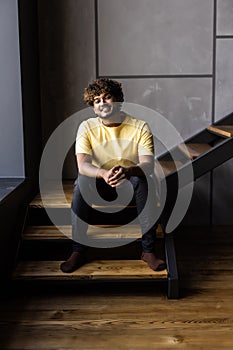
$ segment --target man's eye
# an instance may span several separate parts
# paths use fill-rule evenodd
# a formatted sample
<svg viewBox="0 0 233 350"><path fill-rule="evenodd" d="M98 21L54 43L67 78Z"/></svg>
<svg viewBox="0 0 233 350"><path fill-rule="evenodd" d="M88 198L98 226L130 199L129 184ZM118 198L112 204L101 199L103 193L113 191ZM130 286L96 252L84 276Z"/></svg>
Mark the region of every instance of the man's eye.
<svg viewBox="0 0 233 350"><path fill-rule="evenodd" d="M100 99L95 99L94 102L95 104L99 104L100 103Z"/></svg>
<svg viewBox="0 0 233 350"><path fill-rule="evenodd" d="M105 99L111 99L112 97L112 95L111 94L107 94L106 96L105 94Z"/></svg>

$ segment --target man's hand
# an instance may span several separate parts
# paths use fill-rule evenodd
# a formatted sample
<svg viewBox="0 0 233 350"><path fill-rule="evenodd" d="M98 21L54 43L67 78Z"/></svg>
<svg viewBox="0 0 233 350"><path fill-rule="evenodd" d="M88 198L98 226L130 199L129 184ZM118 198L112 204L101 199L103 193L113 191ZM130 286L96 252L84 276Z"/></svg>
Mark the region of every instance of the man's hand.
<svg viewBox="0 0 233 350"><path fill-rule="evenodd" d="M113 168L112 169L112 176L110 176L109 181L109 185L113 187L117 187L121 185L125 180L130 178L131 174L130 167L126 168L127 167L117 166Z"/></svg>
<svg viewBox="0 0 233 350"><path fill-rule="evenodd" d="M77 158L78 166L80 174L95 178L103 178L107 184L113 187L117 187L121 185L124 181L128 179L132 176L143 176L151 174L153 170L154 161L153 156L140 156L138 165L127 166L129 167L116 166L108 170L102 168L98 168L92 164L92 157L87 154L77 154Z"/></svg>
<svg viewBox="0 0 233 350"><path fill-rule="evenodd" d="M103 178L107 184L111 186L111 187L115 187L120 186L120 184L131 176L131 170L130 172L131 167L126 167L116 166L108 170L102 168L98 168L92 164L92 159L90 155L84 154L77 154L77 158L78 166L80 174L96 178Z"/></svg>
<svg viewBox="0 0 233 350"><path fill-rule="evenodd" d="M130 167L129 168L125 168L120 166L116 166L109 170L107 170L101 169L98 175L102 177L105 181L106 183L112 187L117 187L121 185L125 180L130 178L131 174Z"/></svg>

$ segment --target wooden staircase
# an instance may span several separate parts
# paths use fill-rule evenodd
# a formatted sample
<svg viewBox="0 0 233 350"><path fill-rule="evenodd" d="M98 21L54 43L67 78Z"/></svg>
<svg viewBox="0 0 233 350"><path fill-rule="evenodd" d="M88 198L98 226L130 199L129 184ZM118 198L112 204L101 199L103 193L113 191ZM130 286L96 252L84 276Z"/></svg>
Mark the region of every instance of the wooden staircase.
<svg viewBox="0 0 233 350"><path fill-rule="evenodd" d="M105 249L90 249L87 263L73 273L63 273L60 269L60 264L69 256L70 252L71 225L63 225L58 228L51 223L45 211L40 195L38 194L30 204L29 207L27 225L22 233L22 240L19 260L13 275L13 281L72 281L87 280L106 281L112 280L127 281L143 280L160 281L167 281L168 275L167 270L156 272L151 270L146 263L140 260L140 246L139 242L141 235L141 230L139 225L133 224L129 226L111 225L89 225L87 235L93 239L99 240L104 239L104 243L106 240L129 239L134 241L131 244L124 247ZM59 210L67 210L71 202L73 186L71 182L64 182L64 191L69 204L63 203L58 193L51 192L48 201L48 207ZM163 238L163 234L160 225L157 234L158 239ZM67 256L64 255L66 250Z"/></svg>
<svg viewBox="0 0 233 350"><path fill-rule="evenodd" d="M53 280L62 281L96 280L103 281L115 280L124 281L165 281L168 286L168 298L177 298L179 294L175 251L173 239L173 234L165 234L159 225L158 235L163 243L162 248L166 258L167 270L156 272L152 271L140 258L139 242L140 238L140 229L139 225L125 226L114 225L109 235L108 229L109 225L90 226L88 232L91 237L97 239L133 239L133 244L114 249L103 249L94 253L91 249L89 262L72 274L65 274L59 269L60 263L66 259L70 253L71 226L63 223L61 231L51 223L47 215L39 194L38 194L31 203L29 207L27 225L22 235L22 241L18 264L13 275L14 281L32 281L36 280L43 281ZM163 170L168 187L168 203L174 196L173 186L177 172L183 172L192 160L194 180L228 160L233 156L233 113L215 124L208 127L181 145L176 146L177 159L172 159L169 153L161 155L158 160ZM66 182L63 186L67 201L66 203L56 192L52 192L47 200L47 207L58 210L70 210L73 187L72 183ZM66 249L66 257L64 253Z"/></svg>
<svg viewBox="0 0 233 350"><path fill-rule="evenodd" d="M169 152L166 152L158 157L158 160L162 167L166 176L166 180L167 184L172 181L178 172L183 173L189 165L191 159L194 175L194 180L195 180L233 157L233 113L232 113L214 124L209 126L200 132L188 139L182 144L178 145L172 150L176 157L176 160L172 159Z"/></svg>

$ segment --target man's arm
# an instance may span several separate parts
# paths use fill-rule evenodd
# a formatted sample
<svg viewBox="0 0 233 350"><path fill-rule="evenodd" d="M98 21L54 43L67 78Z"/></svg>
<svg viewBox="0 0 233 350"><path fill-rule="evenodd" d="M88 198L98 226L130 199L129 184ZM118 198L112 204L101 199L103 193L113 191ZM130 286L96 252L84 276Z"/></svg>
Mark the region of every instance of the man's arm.
<svg viewBox="0 0 233 350"><path fill-rule="evenodd" d="M119 186L124 180L128 179L132 176L142 176L149 175L153 173L154 165L154 157L149 155L139 156L139 161L138 165L125 167L120 166L116 166L109 170L97 167L92 164L92 157L87 154L77 153L77 161L80 174L95 178L103 178L107 184L113 187Z"/></svg>
<svg viewBox="0 0 233 350"><path fill-rule="evenodd" d="M94 166L92 163L92 159L91 155L86 154L82 153L79 153L76 155L79 172L80 174L95 178L102 178L104 179L106 183L110 185L109 181L114 175L116 171L115 168L108 170Z"/></svg>
<svg viewBox="0 0 233 350"><path fill-rule="evenodd" d="M135 166L127 167L129 168L131 172L131 176L143 176L152 174L154 170L154 156L152 155L142 155L144 156L139 156L139 163Z"/></svg>

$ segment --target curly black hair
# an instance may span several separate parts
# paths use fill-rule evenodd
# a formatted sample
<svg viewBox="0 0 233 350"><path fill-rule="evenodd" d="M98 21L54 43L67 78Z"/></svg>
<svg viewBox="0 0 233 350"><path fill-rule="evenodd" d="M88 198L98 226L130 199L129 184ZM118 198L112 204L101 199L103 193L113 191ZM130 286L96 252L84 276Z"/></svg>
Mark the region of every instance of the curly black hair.
<svg viewBox="0 0 233 350"><path fill-rule="evenodd" d="M124 96L121 85L122 84L117 81L106 78L101 78L95 80L87 86L84 91L84 95L83 95L85 103L90 106L94 106L94 97L101 95L103 93L109 93L115 98L116 102L123 102L124 100Z"/></svg>

